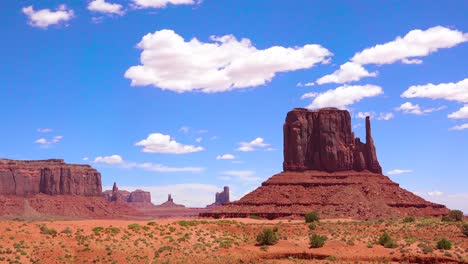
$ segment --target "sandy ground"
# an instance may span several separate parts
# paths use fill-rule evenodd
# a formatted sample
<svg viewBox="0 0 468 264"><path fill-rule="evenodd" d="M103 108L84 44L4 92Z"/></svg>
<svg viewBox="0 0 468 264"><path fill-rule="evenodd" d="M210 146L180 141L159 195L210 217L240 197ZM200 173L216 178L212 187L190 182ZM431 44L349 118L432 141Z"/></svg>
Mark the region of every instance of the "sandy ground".
<svg viewBox="0 0 468 264"><path fill-rule="evenodd" d="M316 224L315 230L311 231L308 224L301 220L286 220L228 219L224 220L202 219L158 219L150 221L109 220L59 221L0 221L0 263L196 263L365 263L468 263L468 238L464 237L460 229L461 222L443 222L435 218L420 218L412 223L403 223L401 219L381 221L354 221L347 219L326 220ZM256 245L256 237L263 229L277 227L280 240L274 245L262 247ZM310 248L308 235L310 231L328 237L324 246L316 249ZM399 246L395 248L385 248L377 243L378 238L385 230ZM448 250L437 250L436 245L441 238L446 238L452 242L452 248Z"/></svg>

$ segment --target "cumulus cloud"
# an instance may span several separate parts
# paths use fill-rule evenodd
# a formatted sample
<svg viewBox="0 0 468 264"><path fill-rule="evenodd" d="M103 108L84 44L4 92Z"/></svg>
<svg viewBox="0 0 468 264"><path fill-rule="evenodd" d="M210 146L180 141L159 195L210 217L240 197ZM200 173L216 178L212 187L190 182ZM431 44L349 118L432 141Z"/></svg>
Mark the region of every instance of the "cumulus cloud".
<svg viewBox="0 0 468 264"><path fill-rule="evenodd" d="M468 129L468 123L464 123L466 124L458 125L454 126L449 129L451 130L461 130Z"/></svg>
<svg viewBox="0 0 468 264"><path fill-rule="evenodd" d="M430 191L432 192L427 192L427 195L430 196L442 196L444 193L440 191Z"/></svg>
<svg viewBox="0 0 468 264"><path fill-rule="evenodd" d="M353 86L342 86L332 89L326 91L322 93L317 94L315 98L312 102L308 107L309 108L335 107L340 108L346 108L347 106L360 101L365 98L370 97L374 97L383 94L383 90L380 86L374 85L357 85Z"/></svg>
<svg viewBox="0 0 468 264"><path fill-rule="evenodd" d="M119 189L123 190L132 191L139 189L150 192L152 201L153 204L158 205L167 201L168 194L170 194L176 203L184 205L188 207L204 207L215 202L215 193L223 190L222 188L211 184L195 183L185 183L183 184L178 184L155 186L119 186ZM111 190L113 186L104 186L103 190Z"/></svg>
<svg viewBox="0 0 468 264"><path fill-rule="evenodd" d="M102 156L104 157L99 156L94 159L94 163L102 163L110 165L117 165L122 168L129 169L136 168L154 172L199 172L204 170L204 168L198 167L170 167L159 164L149 163L150 162L141 163L125 161L120 155L113 155L109 156Z"/></svg>
<svg viewBox="0 0 468 264"><path fill-rule="evenodd" d="M49 27L51 25L59 24L67 21L73 18L75 12L71 9L67 9L66 5L61 5L55 10L57 11L52 11L49 9L34 10L33 5L26 7L22 8L22 12L27 16L29 20L29 24L34 27L45 28Z"/></svg>
<svg viewBox="0 0 468 264"><path fill-rule="evenodd" d="M82 160L84 161L88 161L89 159L89 157L83 157Z"/></svg>
<svg viewBox="0 0 468 264"><path fill-rule="evenodd" d="M393 118L394 118L394 114L391 112L387 112L385 113L379 113L378 118L377 116L377 120L383 120L387 121Z"/></svg>
<svg viewBox="0 0 468 264"><path fill-rule="evenodd" d="M295 85L298 87L310 87L315 85L315 83L311 82L310 82L303 84L300 82L299 82Z"/></svg>
<svg viewBox="0 0 468 264"><path fill-rule="evenodd" d="M437 108L433 108L423 109L417 104L414 105L410 102L405 102L394 110L401 111L404 113L406 113L418 115L422 115L426 113L429 113L441 110L446 108L447 107L443 106Z"/></svg>
<svg viewBox="0 0 468 264"><path fill-rule="evenodd" d="M388 170L387 174L392 175L396 175L400 174L409 173L413 171L411 170L400 169L397 169L389 171Z"/></svg>
<svg viewBox="0 0 468 264"><path fill-rule="evenodd" d="M345 83L353 81L357 81L365 77L373 77L377 76L377 72L368 72L364 67L359 64L352 62L346 62L345 64L341 65L339 69L332 73L333 74L326 75L316 80L316 83L320 85L330 83Z"/></svg>
<svg viewBox="0 0 468 264"><path fill-rule="evenodd" d="M197 3L196 1L192 0L133 0L134 5L138 8L165 8L168 4L175 5L193 5ZM197 1L201 3L201 0Z"/></svg>
<svg viewBox="0 0 468 264"><path fill-rule="evenodd" d="M199 143L204 139L201 137L199 137L194 140L198 143Z"/></svg>
<svg viewBox="0 0 468 264"><path fill-rule="evenodd" d="M304 94L301 96L301 100L310 98L314 98L319 94L316 92L311 92Z"/></svg>
<svg viewBox="0 0 468 264"><path fill-rule="evenodd" d="M48 140L45 138L40 138L35 141L35 143L40 144L44 146L51 145L57 143L59 143L63 138L63 136L59 136L54 136L52 139Z"/></svg>
<svg viewBox="0 0 468 264"><path fill-rule="evenodd" d="M247 152L249 152L257 150L257 148L261 148L269 146L269 144L265 143L263 138L259 137L257 137L257 138L249 142L241 142L239 143L240 147L237 148L236 151Z"/></svg>
<svg viewBox="0 0 468 264"><path fill-rule="evenodd" d="M232 35L227 35L219 37L211 36L211 42L202 42L195 38L188 41L173 31L165 29L144 36L138 46L142 51L140 58L140 65L130 67L125 73L125 77L131 80L131 86L145 86L152 85L160 89L173 91L179 93L194 91L208 93L223 92L262 85L272 80L276 73L312 68L316 63L325 63L332 54L327 49L315 44L309 44L302 47L287 47L275 46L262 50L255 48L249 39L238 39Z"/></svg>
<svg viewBox="0 0 468 264"><path fill-rule="evenodd" d="M226 154L222 155L218 155L216 158L218 160L231 160L235 159L235 156L231 154Z"/></svg>
<svg viewBox="0 0 468 264"><path fill-rule="evenodd" d="M414 57L421 57L426 56L443 48L450 48L464 42L468 41L468 34L457 30L452 30L448 28L440 26L436 26L425 30L416 29L409 32L403 37L397 37L395 40L366 49L354 55L351 61L362 65L367 64L390 64L401 60L404 63L409 63L418 64L423 62L419 59L414 59Z"/></svg>
<svg viewBox="0 0 468 264"><path fill-rule="evenodd" d="M112 155L110 156L99 156L94 159L94 163L98 163L113 164L122 164L123 162L123 160L121 156L119 155Z"/></svg>
<svg viewBox="0 0 468 264"><path fill-rule="evenodd" d="M38 127L37 132L42 133L49 133L53 131L53 129L47 128L39 128Z"/></svg>
<svg viewBox="0 0 468 264"><path fill-rule="evenodd" d="M464 119L468 118L468 104L465 105L457 111L452 113L448 115L448 118L453 119Z"/></svg>
<svg viewBox="0 0 468 264"><path fill-rule="evenodd" d="M147 138L136 143L135 146L143 146L142 152L151 153L155 153L178 154L183 154L197 152L204 150L204 148L200 146L189 145L185 145L177 142L168 135L166 135L159 133L153 133L149 134Z"/></svg>
<svg viewBox="0 0 468 264"><path fill-rule="evenodd" d="M468 78L467 78L456 83L441 83L436 85L431 83L424 85L417 85L409 87L408 89L401 94L401 97L406 98L419 98L442 99L460 102L464 103L468 103Z"/></svg>
<svg viewBox="0 0 468 264"><path fill-rule="evenodd" d="M368 115L371 119L383 120L387 121L393 118L394 116L395 115L391 112L382 112L378 114L374 113L376 112L370 111L372 112L358 112L355 116L355 118L365 119Z"/></svg>
<svg viewBox="0 0 468 264"><path fill-rule="evenodd" d="M119 4L106 2L105 0L94 0L89 3L87 8L91 11L96 12L111 14L115 14L122 15L124 14L123 7L123 6Z"/></svg>
<svg viewBox="0 0 468 264"><path fill-rule="evenodd" d="M229 170L231 171L225 171L221 173L224 175L237 177L240 181L258 181L262 178L255 176L255 171L247 170Z"/></svg>

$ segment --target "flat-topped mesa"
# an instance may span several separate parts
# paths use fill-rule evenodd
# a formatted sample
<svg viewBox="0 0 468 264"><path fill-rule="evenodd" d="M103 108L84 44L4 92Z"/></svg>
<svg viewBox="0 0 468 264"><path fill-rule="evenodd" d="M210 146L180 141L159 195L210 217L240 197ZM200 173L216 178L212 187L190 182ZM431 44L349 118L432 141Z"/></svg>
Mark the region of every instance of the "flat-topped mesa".
<svg viewBox="0 0 468 264"><path fill-rule="evenodd" d="M41 193L49 195L70 195L93 196L100 196L102 191L101 181L101 177L100 173L89 165L66 164L63 159L35 160L18 160L0 159L0 195L30 196Z"/></svg>
<svg viewBox="0 0 468 264"><path fill-rule="evenodd" d="M359 171L367 170L381 174L382 170L377 159L376 151L372 137L369 117L366 118L366 143L362 143L359 138L355 138L351 128L351 118L348 111L335 108L324 108L317 110L310 110L303 108L296 108L288 113L283 127L284 135L284 154L283 171L299 171L314 170L331 172L352 170Z"/></svg>
<svg viewBox="0 0 468 264"><path fill-rule="evenodd" d="M224 186L224 188L222 192L217 192L215 195L215 205L220 205L225 204L230 202L229 186Z"/></svg>

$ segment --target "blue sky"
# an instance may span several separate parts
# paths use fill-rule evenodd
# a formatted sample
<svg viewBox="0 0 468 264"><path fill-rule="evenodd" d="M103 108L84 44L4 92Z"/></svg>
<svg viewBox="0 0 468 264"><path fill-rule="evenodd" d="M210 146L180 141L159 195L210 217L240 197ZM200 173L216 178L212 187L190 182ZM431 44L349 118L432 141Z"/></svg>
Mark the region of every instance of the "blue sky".
<svg viewBox="0 0 468 264"><path fill-rule="evenodd" d="M364 138L363 117L370 113L378 156L385 174L405 188L431 200L468 211L468 162L468 26L466 1L391 1L383 5L376 1L247 1L144 0L43 1L1 1L0 76L3 82L0 91L0 109L4 116L0 133L0 157L16 159L64 158L68 163L88 163L100 171L106 188L116 180L121 188L151 190L154 203L161 203L171 192L176 202L194 206L203 206L214 201L214 193L226 185L230 186L234 197L239 198L282 169L282 127L286 113L294 107L310 107L335 106L351 110L355 134Z"/></svg>

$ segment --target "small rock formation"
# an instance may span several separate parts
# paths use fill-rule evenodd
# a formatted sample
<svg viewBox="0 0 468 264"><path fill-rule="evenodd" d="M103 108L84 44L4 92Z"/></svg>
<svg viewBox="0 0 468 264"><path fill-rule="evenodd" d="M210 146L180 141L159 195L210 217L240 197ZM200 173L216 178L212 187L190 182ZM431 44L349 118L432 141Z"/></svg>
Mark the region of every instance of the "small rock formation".
<svg viewBox="0 0 468 264"><path fill-rule="evenodd" d="M89 165L83 165L67 164L61 159L37 160L18 160L0 159L0 195L31 196L41 193L49 195L69 195L92 196L100 196L102 191L101 181L101 177L100 173Z"/></svg>
<svg viewBox="0 0 468 264"><path fill-rule="evenodd" d="M376 151L372 137L369 117L366 118L366 143L362 143L359 138L355 138L351 130L351 119L348 111L331 108L326 108L313 111L301 108L290 111L287 115L284 127L284 171L269 178L260 187L241 198L240 200L216 207L213 212L201 213L200 216L211 217L246 217L254 215L270 219L295 215L302 216L307 212L316 211L324 218L339 218L372 219L408 216L435 216L447 214L449 211L445 206L429 202L402 188L387 177L381 174L382 170L377 159Z"/></svg>
<svg viewBox="0 0 468 264"><path fill-rule="evenodd" d="M284 137L284 158L283 167L284 171L294 171L317 170L330 172L351 170L360 171L367 170L377 173L382 173L382 170L377 159L376 150L372 138L369 118L366 118L366 143L362 143L359 138L355 138L351 128L351 120L349 112L345 110L339 110L335 108L325 108L313 111L302 108L296 108L288 113L283 127Z"/></svg>
<svg viewBox="0 0 468 264"><path fill-rule="evenodd" d="M143 204L143 203L147 204L151 204L151 196L150 192L145 191L138 189L132 192L129 192L125 190L119 190L116 183L114 182L112 190L113 191L107 190L102 193L102 197L103 197L107 200L113 202L118 202L118 201L130 203L130 204L137 203Z"/></svg>
<svg viewBox="0 0 468 264"><path fill-rule="evenodd" d="M178 204L174 203L173 199L170 193L168 196L168 200L165 202L161 204L156 206L158 208L185 208L185 206L183 205Z"/></svg>
<svg viewBox="0 0 468 264"><path fill-rule="evenodd" d="M223 191L221 192L217 192L215 196L215 205L220 205L225 204L230 202L229 186L225 186Z"/></svg>

